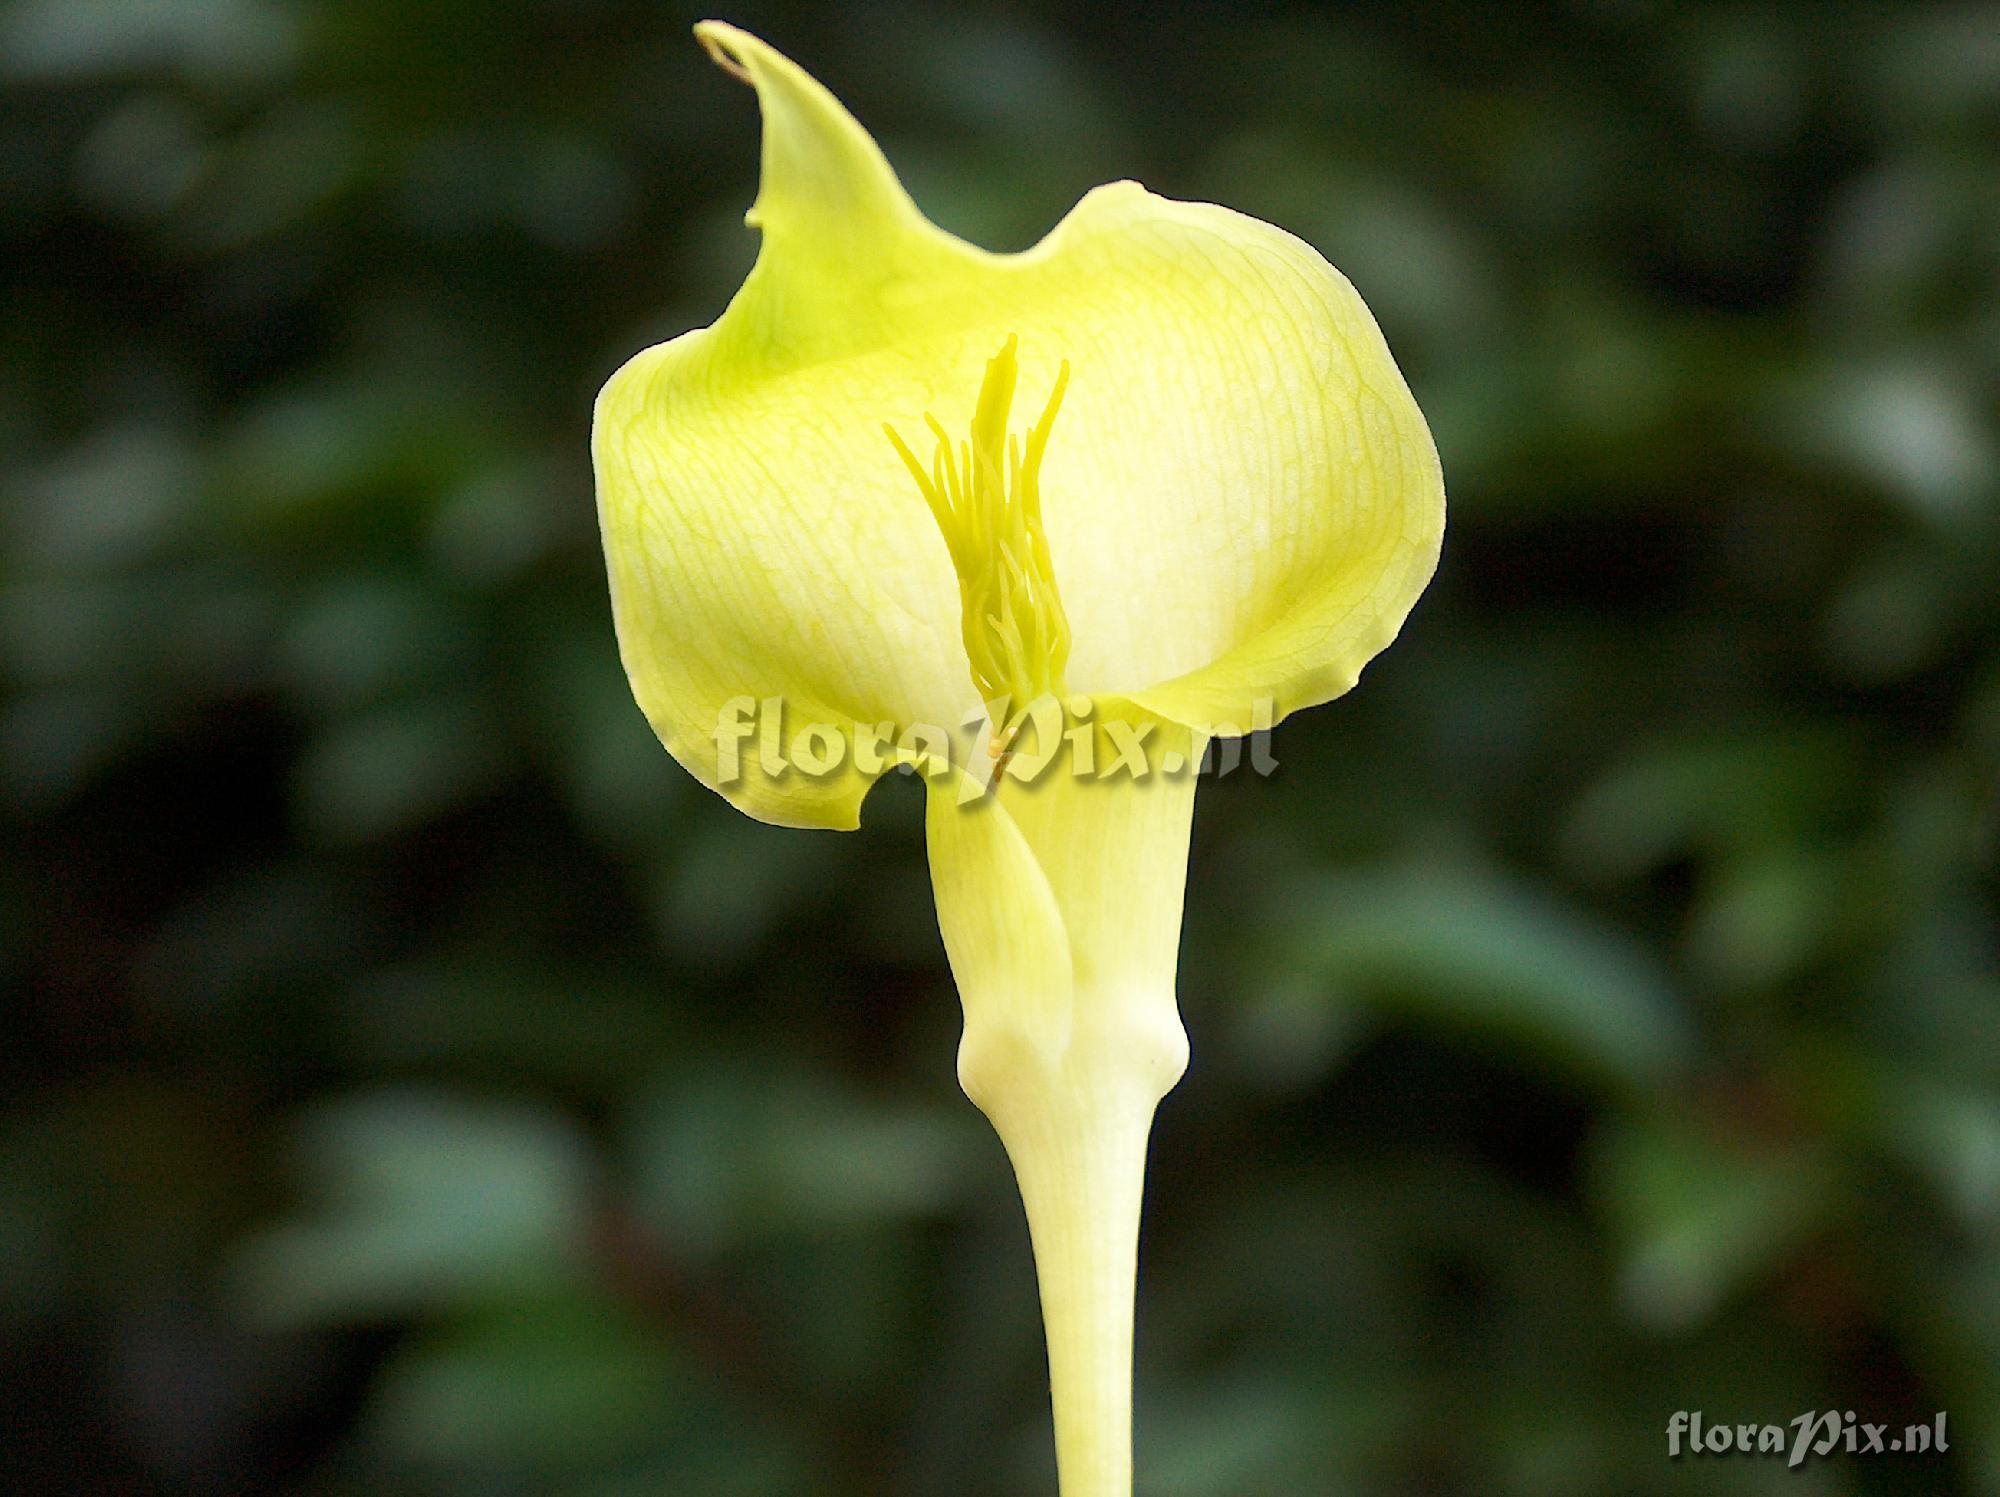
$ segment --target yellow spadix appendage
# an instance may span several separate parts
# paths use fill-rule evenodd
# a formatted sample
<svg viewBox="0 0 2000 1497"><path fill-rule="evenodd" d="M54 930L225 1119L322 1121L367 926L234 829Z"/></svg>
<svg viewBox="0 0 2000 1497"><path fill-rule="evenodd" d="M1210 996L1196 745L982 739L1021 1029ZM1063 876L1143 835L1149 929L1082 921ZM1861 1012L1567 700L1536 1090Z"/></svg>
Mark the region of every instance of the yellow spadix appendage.
<svg viewBox="0 0 2000 1497"><path fill-rule="evenodd" d="M1041 462L1068 382L1069 366L1064 361L1042 414L1023 439L1008 432L1008 419L1018 381L1017 336L1012 336L988 363L967 440L955 444L941 422L929 412L924 418L938 445L927 469L889 423L883 429L921 491L946 542L960 585L963 642L973 681L985 703L1002 705L997 721L1045 697L1063 698L1071 638L1043 527L1039 487Z"/></svg>

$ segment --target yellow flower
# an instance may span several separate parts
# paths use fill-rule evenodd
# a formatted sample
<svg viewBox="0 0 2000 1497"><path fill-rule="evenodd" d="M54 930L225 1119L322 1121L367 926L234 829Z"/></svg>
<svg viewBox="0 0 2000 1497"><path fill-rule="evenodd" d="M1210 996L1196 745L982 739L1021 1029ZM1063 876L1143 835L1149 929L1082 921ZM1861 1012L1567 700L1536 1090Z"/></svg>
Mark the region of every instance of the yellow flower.
<svg viewBox="0 0 2000 1497"><path fill-rule="evenodd" d="M928 782L927 837L940 924L966 1016L959 1077L1006 1143L1027 1207L1043 1299L1064 1497L1126 1497L1130 1490L1130 1341L1140 1187L1152 1112L1187 1060L1173 989L1196 763L1214 733L1233 735L1342 694L1397 631L1434 569L1444 523L1441 475L1427 428L1366 307L1311 246L1223 207L1164 199L1128 181L1094 189L1032 250L993 255L943 232L918 212L871 138L823 87L754 36L708 21L695 33L720 63L756 88L764 119L761 187L748 219L764 236L754 269L718 321L633 357L602 390L593 434L600 510L620 651L640 706L677 760L752 816L789 825L852 828L871 783L896 763L920 766Z"/></svg>

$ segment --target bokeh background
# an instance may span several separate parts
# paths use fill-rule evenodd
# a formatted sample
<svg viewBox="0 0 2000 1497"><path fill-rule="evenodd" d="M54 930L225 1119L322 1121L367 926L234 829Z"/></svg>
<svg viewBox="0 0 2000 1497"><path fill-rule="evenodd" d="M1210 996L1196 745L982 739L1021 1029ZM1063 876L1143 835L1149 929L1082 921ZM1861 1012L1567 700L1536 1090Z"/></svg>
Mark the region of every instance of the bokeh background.
<svg viewBox="0 0 2000 1497"><path fill-rule="evenodd" d="M1054 1491L1032 1266L1004 1155L953 1082L956 1011L925 882L917 786L885 784L857 835L777 832L742 819L683 775L651 739L619 675L595 533L585 435L595 387L631 351L714 317L753 258L754 104L689 38L694 12L645 0L16 0L0 5L0 952L0 1489L22 1493L1024 1496ZM1122 176L1267 216L1319 245L1373 304L1435 427L1453 504L1443 570L1402 637L1350 697L1282 729L1274 778L1217 780L1199 797L1181 988L1196 1060L1157 1129L1142 1282L1138 1438L1145 1497L1318 1494L1985 1493L2000 1489L2000 1049L1995 790L2000 774L2000 10L1990 5L1558 5L746 4L729 14L805 62L858 111L939 221L992 247L1025 247L1092 184ZM1680 1409L1735 1423L1837 1408L1898 1427L1948 1412L1948 1457L1669 1461L1665 1426Z"/></svg>

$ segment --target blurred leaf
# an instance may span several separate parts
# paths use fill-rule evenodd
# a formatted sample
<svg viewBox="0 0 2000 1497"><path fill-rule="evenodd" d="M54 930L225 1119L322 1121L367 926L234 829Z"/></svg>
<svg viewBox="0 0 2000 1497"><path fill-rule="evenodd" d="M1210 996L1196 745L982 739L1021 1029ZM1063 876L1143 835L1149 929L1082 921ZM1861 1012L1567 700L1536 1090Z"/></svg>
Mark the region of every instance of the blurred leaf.
<svg viewBox="0 0 2000 1497"><path fill-rule="evenodd" d="M116 427L100 431L39 471L10 498L4 524L10 540L44 565L92 566L128 560L152 551L189 503L196 472L194 455L183 435L161 424Z"/></svg>
<svg viewBox="0 0 2000 1497"><path fill-rule="evenodd" d="M615 651L604 649L602 638L551 619L536 631L537 648L531 659L529 688L543 740L566 800L590 832L606 846L657 849L680 802L699 790L665 753L632 696ZM729 890L722 888L715 895L726 907Z"/></svg>
<svg viewBox="0 0 2000 1497"><path fill-rule="evenodd" d="M1630 1311L1642 1324L1677 1331L1706 1321L1727 1299L1764 1278L1809 1239L1839 1207L1839 1178L1827 1161L1799 1148L1757 1144L1729 1137L1693 1118L1629 1117L1608 1126L1597 1145L1592 1187L1620 1250L1619 1292Z"/></svg>
<svg viewBox="0 0 2000 1497"><path fill-rule="evenodd" d="M1844 361L1800 383L1782 415L1803 452L1880 484L1890 496L1906 504L1913 516L1947 531L1961 527L1991 501L1998 448L1981 412L1970 375L1934 353L1870 366Z"/></svg>
<svg viewBox="0 0 2000 1497"><path fill-rule="evenodd" d="M768 1065L752 1068L740 1064L716 1066L659 1086L636 1118L633 1143L649 1213L664 1234L686 1251L704 1254L775 1233L831 1230L943 1213L961 1196L983 1123L967 1108L895 1105L853 1094L804 1071L779 1079Z"/></svg>
<svg viewBox="0 0 2000 1497"><path fill-rule="evenodd" d="M290 60L296 41L292 20L284 8L261 0L177 0L169 6L150 0L18 0L0 20L0 75L39 80L56 80L157 69L183 70L223 81L275 73Z"/></svg>
<svg viewBox="0 0 2000 1497"><path fill-rule="evenodd" d="M465 1323L421 1337L394 1357L376 1385L361 1440L395 1464L421 1471L526 1472L546 1474L595 1467L651 1449L689 1392L687 1374L662 1340L605 1305L587 1301L560 1302L489 1312Z"/></svg>
<svg viewBox="0 0 2000 1497"><path fill-rule="evenodd" d="M303 821L317 836L338 841L367 840L391 835L460 804L487 789L504 770L509 749L500 725L480 701L452 692L378 708L323 731L298 760L295 793Z"/></svg>
<svg viewBox="0 0 2000 1497"><path fill-rule="evenodd" d="M1688 934L1689 954L1697 969L1717 984L1738 988L1768 988L1794 976L1824 954L1841 920L1846 871L1832 858L1805 853L1789 855L1775 852L1745 859L1720 870L1691 908Z"/></svg>
<svg viewBox="0 0 2000 1497"><path fill-rule="evenodd" d="M303 1212L248 1242L235 1266L235 1281L245 1309L262 1324L282 1326L371 1319L489 1301L561 1280L584 1213L587 1157L573 1131L536 1108L483 1104L420 1090L397 1090L350 1098L316 1108L302 1123L303 1167L313 1193Z"/></svg>
<svg viewBox="0 0 2000 1497"><path fill-rule="evenodd" d="M1280 994L1320 990L1381 1013L1405 1015L1523 1046L1587 1081L1641 1087L1656 1083L1684 1062L1691 1038L1666 981L1634 943L1554 900L1488 875L1414 867L1391 873L1333 878L1288 896L1276 939Z"/></svg>
<svg viewBox="0 0 2000 1497"><path fill-rule="evenodd" d="M1774 848L1786 850L1838 804L1858 772L1852 745L1829 730L1773 727L1665 744L1651 744L1589 786L1577 800L1564 833L1565 850L1573 864L1598 877L1629 878L1650 872L1672 859L1690 855L1739 855Z"/></svg>
<svg viewBox="0 0 2000 1497"><path fill-rule="evenodd" d="M443 677L467 664L474 644L468 622L450 599L420 577L372 569L356 575L330 577L294 604L285 636L278 643L279 670L306 708L323 712L373 704L401 689Z"/></svg>
<svg viewBox="0 0 2000 1497"><path fill-rule="evenodd" d="M1990 1230L2000 1226L2000 1096L1958 1083L1916 1073L1908 1068L1846 1048L1818 1045L1803 1051L1797 1085L1825 1113L1828 1126L1861 1147L1895 1160L1921 1177L1971 1226Z"/></svg>

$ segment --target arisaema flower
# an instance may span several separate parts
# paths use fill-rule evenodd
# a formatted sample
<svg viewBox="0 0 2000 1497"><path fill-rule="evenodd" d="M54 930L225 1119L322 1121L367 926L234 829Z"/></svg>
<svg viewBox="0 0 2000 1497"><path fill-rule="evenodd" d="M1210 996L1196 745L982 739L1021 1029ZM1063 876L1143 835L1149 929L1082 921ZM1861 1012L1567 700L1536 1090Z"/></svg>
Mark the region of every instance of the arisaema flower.
<svg viewBox="0 0 2000 1497"><path fill-rule="evenodd" d="M636 355L605 385L596 410L594 460L618 641L637 700L668 749L696 777L760 820L851 829L873 780L899 764L921 770L937 914L966 1017L958 1075L1005 1143L1027 1207L1043 1306L1064 1497L1128 1497L1133 1290L1144 1156L1154 1110L1188 1057L1173 991L1196 765L1208 743L1340 695L1395 634L1434 570L1444 521L1440 469L1426 426L1371 316L1350 285L1309 246L1275 227L1217 206L1168 200L1126 181L1094 189L1032 250L989 254L926 221L866 132L820 84L752 35L709 21L696 34L720 64L755 87L763 114L762 183L748 221L763 233L756 266L717 322Z"/></svg>

